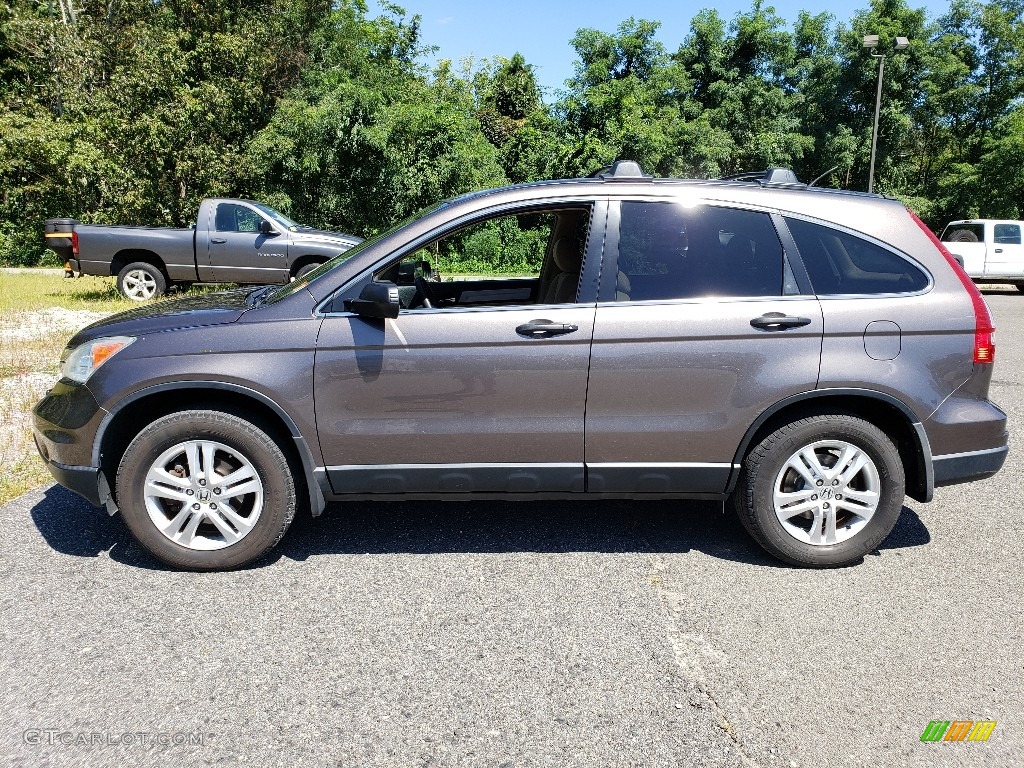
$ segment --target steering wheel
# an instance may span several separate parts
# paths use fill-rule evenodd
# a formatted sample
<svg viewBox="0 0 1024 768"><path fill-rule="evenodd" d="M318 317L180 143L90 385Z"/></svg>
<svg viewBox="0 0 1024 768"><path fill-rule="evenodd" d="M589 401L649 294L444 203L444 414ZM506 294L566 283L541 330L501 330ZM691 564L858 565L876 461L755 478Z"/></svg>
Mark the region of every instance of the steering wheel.
<svg viewBox="0 0 1024 768"><path fill-rule="evenodd" d="M433 308L441 303L441 299L434 290L429 281L425 280L421 275L417 275L414 279L415 286L422 297L422 306L426 308Z"/></svg>

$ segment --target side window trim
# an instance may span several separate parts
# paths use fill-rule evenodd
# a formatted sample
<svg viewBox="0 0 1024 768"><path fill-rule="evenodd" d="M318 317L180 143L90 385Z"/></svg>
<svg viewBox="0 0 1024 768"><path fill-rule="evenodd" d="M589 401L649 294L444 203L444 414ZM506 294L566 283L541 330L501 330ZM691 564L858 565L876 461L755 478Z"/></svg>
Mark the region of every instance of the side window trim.
<svg viewBox="0 0 1024 768"><path fill-rule="evenodd" d="M316 316L334 315L349 316L354 314L341 309L343 299L355 298L366 283L373 279L373 275L447 234L490 218L527 212L587 207L591 208L591 218L577 292L576 305L596 304L597 300L597 285L601 271L604 243L604 230L608 208L608 196L597 195L584 197L548 198L512 202L473 211L447 221L391 251L384 257L365 269L317 304L313 311ZM523 304L514 305L479 307L452 307L433 310L414 310L420 312L500 311L525 307L568 306L572 305Z"/></svg>

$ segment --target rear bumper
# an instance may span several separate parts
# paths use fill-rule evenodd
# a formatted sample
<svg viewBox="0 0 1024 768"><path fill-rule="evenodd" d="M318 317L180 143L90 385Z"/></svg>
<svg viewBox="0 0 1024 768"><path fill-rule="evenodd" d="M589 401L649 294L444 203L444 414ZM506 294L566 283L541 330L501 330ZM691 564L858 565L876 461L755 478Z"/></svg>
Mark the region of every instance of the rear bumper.
<svg viewBox="0 0 1024 768"><path fill-rule="evenodd" d="M1008 444L1000 447L984 450L938 456L933 457L934 479L934 487L939 487L981 480L992 476L1000 470L1004 463L1008 454Z"/></svg>

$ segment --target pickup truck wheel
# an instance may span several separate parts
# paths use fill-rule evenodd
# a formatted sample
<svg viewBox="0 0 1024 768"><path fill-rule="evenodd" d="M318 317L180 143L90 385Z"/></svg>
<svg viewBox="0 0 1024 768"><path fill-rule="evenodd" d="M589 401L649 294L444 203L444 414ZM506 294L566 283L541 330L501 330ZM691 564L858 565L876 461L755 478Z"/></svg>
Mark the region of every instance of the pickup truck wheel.
<svg viewBox="0 0 1024 768"><path fill-rule="evenodd" d="M303 266L296 272L295 277L296 280L300 279L310 272L322 265L320 262L313 262Z"/></svg>
<svg viewBox="0 0 1024 768"><path fill-rule="evenodd" d="M240 567L262 556L283 537L297 511L295 486L287 459L273 438L249 420L215 410L191 410L167 415L144 428L132 441L121 460L116 477L117 501L128 528L145 549L170 566L195 570L219 570Z"/></svg>
<svg viewBox="0 0 1024 768"><path fill-rule="evenodd" d="M166 292L167 285L163 273L156 267L146 262L136 262L128 265L119 272L117 279L118 290L127 298L134 301L143 301L159 297Z"/></svg>
<svg viewBox="0 0 1024 768"><path fill-rule="evenodd" d="M901 459L891 440L870 422L844 413L805 418L779 428L754 447L745 459L733 499L743 527L772 555L791 564L818 567L832 567L850 564L875 549L889 535L900 514L905 491L905 477Z"/></svg>

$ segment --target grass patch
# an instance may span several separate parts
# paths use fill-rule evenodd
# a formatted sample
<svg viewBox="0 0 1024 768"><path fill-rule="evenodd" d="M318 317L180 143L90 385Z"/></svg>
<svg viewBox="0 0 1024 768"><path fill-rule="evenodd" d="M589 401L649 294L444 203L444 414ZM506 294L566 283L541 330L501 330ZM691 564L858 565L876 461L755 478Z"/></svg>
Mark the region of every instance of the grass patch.
<svg viewBox="0 0 1024 768"><path fill-rule="evenodd" d="M0 315L14 312L39 310L54 307L76 310L87 310L111 313L126 310L138 304L119 295L113 277L99 277L89 276L67 279L56 273L37 271L26 271L14 273L0 273Z"/></svg>

